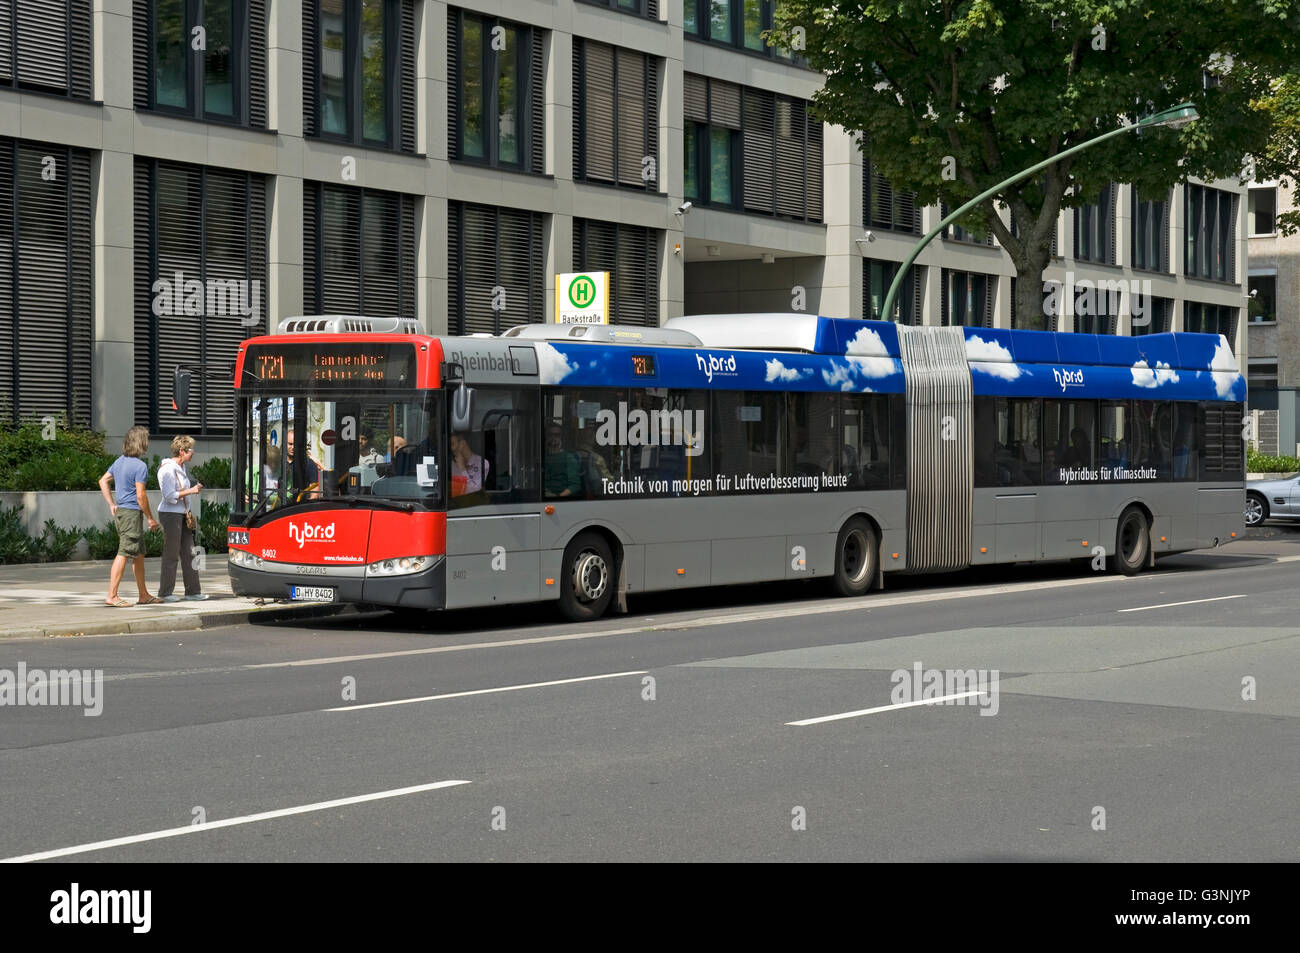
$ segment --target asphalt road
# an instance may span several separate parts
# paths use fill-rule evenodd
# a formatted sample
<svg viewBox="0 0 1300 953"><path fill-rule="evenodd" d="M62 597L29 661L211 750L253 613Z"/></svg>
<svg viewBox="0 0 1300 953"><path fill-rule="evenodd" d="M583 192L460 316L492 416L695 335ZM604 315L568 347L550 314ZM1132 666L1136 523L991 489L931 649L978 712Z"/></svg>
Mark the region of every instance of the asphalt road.
<svg viewBox="0 0 1300 953"><path fill-rule="evenodd" d="M101 669L103 714L72 707L0 707L0 784L7 822L0 830L0 856L79 861L784 860L925 860L1296 861L1300 856L1295 790L1300 776L1300 531L1270 527L1224 549L1161 560L1158 571L1130 579L1072 566L1001 567L943 577L889 578L887 591L856 600L835 599L809 586L768 586L640 598L628 615L574 627L540 606L416 618L380 615L276 627L246 626L187 633L8 641L0 645L0 669ZM996 677L960 703L895 707L916 666Z"/></svg>

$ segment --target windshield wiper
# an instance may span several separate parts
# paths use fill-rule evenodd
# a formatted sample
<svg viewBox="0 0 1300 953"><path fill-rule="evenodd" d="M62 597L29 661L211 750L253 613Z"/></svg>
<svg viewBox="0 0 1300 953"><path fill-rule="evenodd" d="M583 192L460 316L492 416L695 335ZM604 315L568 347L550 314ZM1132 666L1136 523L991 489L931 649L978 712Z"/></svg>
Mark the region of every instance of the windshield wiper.
<svg viewBox="0 0 1300 953"><path fill-rule="evenodd" d="M373 497L352 496L348 498L348 505L352 508L362 504L405 512L413 512L415 508L415 503L397 503L383 498Z"/></svg>
<svg viewBox="0 0 1300 953"><path fill-rule="evenodd" d="M247 517L244 524L247 527L251 527L254 519L260 514L270 501L274 494L268 493L264 495L255 508Z"/></svg>

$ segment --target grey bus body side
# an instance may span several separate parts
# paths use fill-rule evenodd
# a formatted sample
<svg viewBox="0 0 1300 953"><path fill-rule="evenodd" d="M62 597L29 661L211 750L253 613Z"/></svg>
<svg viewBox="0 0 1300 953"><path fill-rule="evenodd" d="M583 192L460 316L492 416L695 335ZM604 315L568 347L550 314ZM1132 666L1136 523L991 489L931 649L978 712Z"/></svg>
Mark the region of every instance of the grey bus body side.
<svg viewBox="0 0 1300 953"><path fill-rule="evenodd" d="M679 498L670 500L551 500L450 511L447 518L446 609L559 598L564 548L582 531L603 532L614 542L620 564L620 590L628 594L694 587L828 577L835 569L835 543L843 523L859 513L872 520L880 532L880 571L908 571L907 493L901 490L842 491L792 494ZM1155 556L1215 546L1241 534L1243 528L1244 484L1239 482L1167 483L975 488L969 565L1095 557L1098 546L1107 558L1113 554L1119 517L1131 505L1143 507L1150 516L1149 566ZM465 385L541 386L531 345L499 339L444 338L444 354L463 365Z"/></svg>

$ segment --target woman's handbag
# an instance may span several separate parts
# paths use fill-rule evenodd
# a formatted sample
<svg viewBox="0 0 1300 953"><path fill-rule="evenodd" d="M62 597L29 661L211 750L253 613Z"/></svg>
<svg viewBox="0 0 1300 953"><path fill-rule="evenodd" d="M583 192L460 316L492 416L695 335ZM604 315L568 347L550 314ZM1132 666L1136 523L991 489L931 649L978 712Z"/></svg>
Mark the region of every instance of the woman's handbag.
<svg viewBox="0 0 1300 953"><path fill-rule="evenodd" d="M185 526L192 531L198 530L198 521L194 513L190 510L188 498L185 498ZM178 474L178 479L183 472L179 466L177 466Z"/></svg>

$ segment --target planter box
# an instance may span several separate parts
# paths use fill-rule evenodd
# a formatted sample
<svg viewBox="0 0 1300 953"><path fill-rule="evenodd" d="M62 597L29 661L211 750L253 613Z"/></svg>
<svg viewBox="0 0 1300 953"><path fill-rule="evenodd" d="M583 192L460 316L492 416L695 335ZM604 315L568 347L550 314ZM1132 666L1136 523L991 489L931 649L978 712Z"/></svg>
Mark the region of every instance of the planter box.
<svg viewBox="0 0 1300 953"><path fill-rule="evenodd" d="M22 516L28 536L41 536L46 519L53 518L57 526L64 529L75 527L100 527L110 522L111 517L101 492L95 491L52 491L0 492L0 509L22 505ZM199 495L199 500L216 504L232 502L232 491L228 489L205 489ZM149 501L156 516L160 498L160 491L149 491ZM198 512L192 497L190 506Z"/></svg>
<svg viewBox="0 0 1300 953"><path fill-rule="evenodd" d="M1264 473L1247 473L1246 477L1247 481L1278 480L1291 478L1300 475L1300 471L1288 471L1286 472Z"/></svg>

